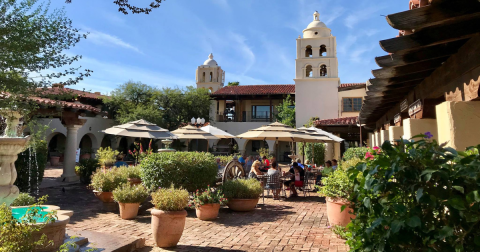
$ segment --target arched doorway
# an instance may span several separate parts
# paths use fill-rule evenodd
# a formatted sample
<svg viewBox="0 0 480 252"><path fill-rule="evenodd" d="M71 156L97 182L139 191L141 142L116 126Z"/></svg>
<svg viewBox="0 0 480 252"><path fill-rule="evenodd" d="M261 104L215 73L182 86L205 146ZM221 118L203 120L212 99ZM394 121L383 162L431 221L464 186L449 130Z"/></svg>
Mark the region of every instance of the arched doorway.
<svg viewBox="0 0 480 252"><path fill-rule="evenodd" d="M118 147L118 151L126 155L127 154L129 149L127 137L122 137L120 140L120 142Z"/></svg>
<svg viewBox="0 0 480 252"><path fill-rule="evenodd" d="M233 154L237 152L238 152L239 148L238 144L235 139L220 139L214 147L214 151L222 155L226 155Z"/></svg>
<svg viewBox="0 0 480 252"><path fill-rule="evenodd" d="M52 156L56 156L60 157L60 162L63 162L63 158L65 149L66 137L61 133L55 132L57 133L51 133L53 134L46 138L50 139L48 143L48 157L49 161Z"/></svg>
<svg viewBox="0 0 480 252"><path fill-rule="evenodd" d="M108 147L112 147L112 143L110 137L111 136L105 135L102 140L101 145L100 147L104 148Z"/></svg>
<svg viewBox="0 0 480 252"><path fill-rule="evenodd" d="M89 159L94 151L93 150L93 142L91 137L87 134L85 134L81 139L78 147L80 150L80 159Z"/></svg>
<svg viewBox="0 0 480 252"><path fill-rule="evenodd" d="M247 155L259 155L259 150L264 148L269 149L268 143L266 141L258 140L250 140L246 142L245 151Z"/></svg>

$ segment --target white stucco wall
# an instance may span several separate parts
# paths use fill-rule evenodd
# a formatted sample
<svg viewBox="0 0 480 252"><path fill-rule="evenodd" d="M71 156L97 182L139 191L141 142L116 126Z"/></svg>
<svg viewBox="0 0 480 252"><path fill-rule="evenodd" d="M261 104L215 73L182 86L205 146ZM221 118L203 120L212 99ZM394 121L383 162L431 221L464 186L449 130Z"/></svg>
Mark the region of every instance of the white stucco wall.
<svg viewBox="0 0 480 252"><path fill-rule="evenodd" d="M338 117L338 88L339 78L333 78L326 80L328 79L319 80L315 79L307 80L303 79L295 80L296 102L296 121L297 127L301 127L312 117L318 117L321 119L329 119Z"/></svg>

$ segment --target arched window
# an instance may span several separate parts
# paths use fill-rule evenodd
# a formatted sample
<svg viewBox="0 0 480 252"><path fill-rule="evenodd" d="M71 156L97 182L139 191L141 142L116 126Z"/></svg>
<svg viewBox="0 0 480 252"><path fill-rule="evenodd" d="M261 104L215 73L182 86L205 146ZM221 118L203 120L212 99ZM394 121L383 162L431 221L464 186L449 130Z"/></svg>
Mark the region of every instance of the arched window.
<svg viewBox="0 0 480 252"><path fill-rule="evenodd" d="M307 65L306 68L306 73L305 77L313 77L312 65L311 67L311 65Z"/></svg>
<svg viewBox="0 0 480 252"><path fill-rule="evenodd" d="M210 82L214 81L213 80L213 74L214 73L210 72Z"/></svg>
<svg viewBox="0 0 480 252"><path fill-rule="evenodd" d="M214 88L210 87L208 89L210 93L213 93L213 89Z"/></svg>
<svg viewBox="0 0 480 252"><path fill-rule="evenodd" d="M202 82L205 82L206 78L206 74L207 73L203 72Z"/></svg>
<svg viewBox="0 0 480 252"><path fill-rule="evenodd" d="M320 56L327 56L327 50L325 45L321 45L320 48Z"/></svg>
<svg viewBox="0 0 480 252"><path fill-rule="evenodd" d="M320 68L320 76L327 76L327 69L326 65L321 65Z"/></svg>
<svg viewBox="0 0 480 252"><path fill-rule="evenodd" d="M312 46L308 45L305 50L305 57L312 57Z"/></svg>

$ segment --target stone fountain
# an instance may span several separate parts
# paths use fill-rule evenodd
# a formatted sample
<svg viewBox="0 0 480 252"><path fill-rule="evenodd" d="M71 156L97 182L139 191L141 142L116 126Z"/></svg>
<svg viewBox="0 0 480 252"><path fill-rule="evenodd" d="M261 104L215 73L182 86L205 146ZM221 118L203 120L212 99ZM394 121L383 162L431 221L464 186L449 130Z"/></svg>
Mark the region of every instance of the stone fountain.
<svg viewBox="0 0 480 252"><path fill-rule="evenodd" d="M17 177L17 173L14 164L18 157L18 154L23 151L30 137L18 137L17 130L21 116L18 111L0 110L0 112L6 120L7 125L4 135L0 137L0 205L4 203L8 206L18 197L19 193L18 187L14 185L14 183Z"/></svg>
<svg viewBox="0 0 480 252"><path fill-rule="evenodd" d="M165 146L165 149L159 149L158 152L174 152L177 150L172 149L169 147L170 145L173 141L172 139L165 139L161 141Z"/></svg>

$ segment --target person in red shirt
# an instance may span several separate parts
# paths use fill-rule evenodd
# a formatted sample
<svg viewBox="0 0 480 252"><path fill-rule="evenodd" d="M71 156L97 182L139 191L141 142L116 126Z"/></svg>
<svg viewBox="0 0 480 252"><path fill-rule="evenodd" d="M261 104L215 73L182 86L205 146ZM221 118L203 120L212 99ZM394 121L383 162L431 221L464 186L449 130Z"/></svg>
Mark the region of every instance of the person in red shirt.
<svg viewBox="0 0 480 252"><path fill-rule="evenodd" d="M269 168L270 166L270 162L265 155L264 157L263 155L262 159L264 164L264 168Z"/></svg>

